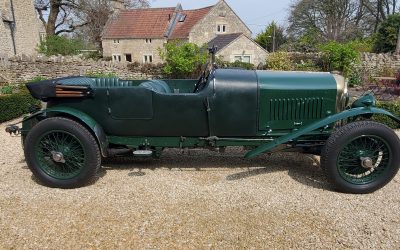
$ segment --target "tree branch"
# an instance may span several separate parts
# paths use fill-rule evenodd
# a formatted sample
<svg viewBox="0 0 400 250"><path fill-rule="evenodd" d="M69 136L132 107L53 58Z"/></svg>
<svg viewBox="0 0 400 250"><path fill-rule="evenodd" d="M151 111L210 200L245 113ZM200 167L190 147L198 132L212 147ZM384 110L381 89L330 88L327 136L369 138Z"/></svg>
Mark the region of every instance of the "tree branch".
<svg viewBox="0 0 400 250"><path fill-rule="evenodd" d="M89 23L87 22L77 25L71 25L70 24L69 29L63 29L56 31L56 33L54 34L58 35L62 33L71 33L73 32L78 28L86 26Z"/></svg>

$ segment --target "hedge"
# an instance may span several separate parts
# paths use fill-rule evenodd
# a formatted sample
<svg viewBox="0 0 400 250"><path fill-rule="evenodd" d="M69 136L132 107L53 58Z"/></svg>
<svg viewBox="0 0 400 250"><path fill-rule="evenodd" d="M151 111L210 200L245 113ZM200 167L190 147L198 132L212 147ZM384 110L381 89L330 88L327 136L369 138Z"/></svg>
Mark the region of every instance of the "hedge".
<svg viewBox="0 0 400 250"><path fill-rule="evenodd" d="M6 95L0 96L0 122L4 122L20 117L20 116L29 112L29 108L33 105L41 104L40 102L32 97L29 92L20 90L20 93L10 94L12 95Z"/></svg>
<svg viewBox="0 0 400 250"><path fill-rule="evenodd" d="M390 102L378 102L377 106L380 108L384 109L399 117L400 117L400 101L394 101ZM374 115L373 120L383 123L393 128L399 128L399 125L391 119L386 116L382 115Z"/></svg>

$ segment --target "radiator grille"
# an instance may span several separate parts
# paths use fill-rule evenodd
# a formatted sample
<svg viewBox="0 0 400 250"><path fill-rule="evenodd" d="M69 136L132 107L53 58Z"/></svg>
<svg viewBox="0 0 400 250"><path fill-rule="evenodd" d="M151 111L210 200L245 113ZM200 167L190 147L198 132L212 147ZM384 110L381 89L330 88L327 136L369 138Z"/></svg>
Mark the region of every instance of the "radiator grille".
<svg viewBox="0 0 400 250"><path fill-rule="evenodd" d="M283 121L300 120L315 119L319 119L323 117L323 108L324 98L285 98L283 99L271 99L269 105L269 121Z"/></svg>

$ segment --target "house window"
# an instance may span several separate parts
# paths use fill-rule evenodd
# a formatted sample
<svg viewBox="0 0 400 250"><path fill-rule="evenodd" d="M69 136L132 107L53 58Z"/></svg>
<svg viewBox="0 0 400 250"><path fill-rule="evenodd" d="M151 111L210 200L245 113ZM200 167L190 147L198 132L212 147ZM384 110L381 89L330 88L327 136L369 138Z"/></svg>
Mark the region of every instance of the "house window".
<svg viewBox="0 0 400 250"><path fill-rule="evenodd" d="M145 43L147 44L151 44L152 43L152 39L145 39Z"/></svg>
<svg viewBox="0 0 400 250"><path fill-rule="evenodd" d="M125 54L125 60L128 62L132 62L132 54Z"/></svg>
<svg viewBox="0 0 400 250"><path fill-rule="evenodd" d="M234 56L234 60L235 62L237 61L247 63L251 63L251 56L249 55L236 55L238 56Z"/></svg>
<svg viewBox="0 0 400 250"><path fill-rule="evenodd" d="M117 62L121 62L121 55L113 55L113 61Z"/></svg>
<svg viewBox="0 0 400 250"><path fill-rule="evenodd" d="M152 63L153 61L153 56L151 55L144 55L144 59L143 62L146 63Z"/></svg>
<svg viewBox="0 0 400 250"><path fill-rule="evenodd" d="M120 40L119 39L115 39L113 40L114 44L119 44L120 42Z"/></svg>
<svg viewBox="0 0 400 250"><path fill-rule="evenodd" d="M226 33L227 28L225 24L218 24L217 27L217 33Z"/></svg>
<svg viewBox="0 0 400 250"><path fill-rule="evenodd" d="M45 32L41 32L39 33L40 39L40 41L45 41L46 39L46 33Z"/></svg>

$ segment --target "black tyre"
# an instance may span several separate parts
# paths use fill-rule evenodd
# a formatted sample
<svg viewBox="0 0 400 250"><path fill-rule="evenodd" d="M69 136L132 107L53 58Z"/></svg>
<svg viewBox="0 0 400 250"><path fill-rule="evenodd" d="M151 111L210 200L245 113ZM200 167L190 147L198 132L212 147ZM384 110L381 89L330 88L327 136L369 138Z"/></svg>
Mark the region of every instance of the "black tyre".
<svg viewBox="0 0 400 250"><path fill-rule="evenodd" d="M321 159L321 166L328 179L335 189L341 192L361 194L373 192L383 187L393 179L399 170L400 164L400 142L399 138L393 130L382 124L369 121L359 121L343 126L332 134L328 140L322 152Z"/></svg>
<svg viewBox="0 0 400 250"><path fill-rule="evenodd" d="M62 118L49 118L42 121L32 128L25 139L24 146L25 156L28 166L36 178L43 184L50 187L67 189L81 187L89 184L95 181L97 172L101 165L101 156L97 142L90 132L80 124L70 119Z"/></svg>

